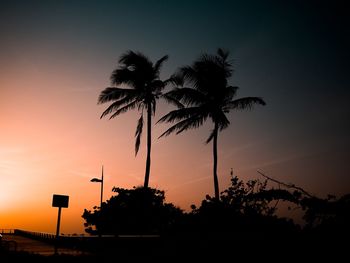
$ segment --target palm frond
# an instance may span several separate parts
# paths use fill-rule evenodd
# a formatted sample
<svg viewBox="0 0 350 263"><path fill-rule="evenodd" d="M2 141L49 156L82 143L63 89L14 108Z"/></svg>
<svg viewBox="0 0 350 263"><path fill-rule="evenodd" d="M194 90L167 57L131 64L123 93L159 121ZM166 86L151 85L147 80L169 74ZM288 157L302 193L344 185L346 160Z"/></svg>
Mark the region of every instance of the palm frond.
<svg viewBox="0 0 350 263"><path fill-rule="evenodd" d="M174 98L167 95L168 94L163 94L162 97L167 102L170 104L172 104L176 106L178 108L184 108L185 106L180 102L176 99L174 99Z"/></svg>
<svg viewBox="0 0 350 263"><path fill-rule="evenodd" d="M210 65L215 65L217 62L217 56L205 53L204 52L194 64L193 64L195 68L200 69L198 70L203 70L205 66Z"/></svg>
<svg viewBox="0 0 350 263"><path fill-rule="evenodd" d="M233 62L232 60L228 61L228 59L230 52L227 50L220 48L217 51L217 58L218 64L220 64L223 69L225 73L225 77L228 78L232 76L233 70Z"/></svg>
<svg viewBox="0 0 350 263"><path fill-rule="evenodd" d="M142 67L151 67L152 69L152 63L149 58L142 53L137 51L138 52L136 52L129 50L120 56L119 60L119 64L121 64L128 67L134 66L137 67L137 66Z"/></svg>
<svg viewBox="0 0 350 263"><path fill-rule="evenodd" d="M103 90L100 94L98 98L98 104L101 104L115 100L121 99L122 98L126 96L131 96L136 95L134 90L132 89L127 89L112 87L107 87L107 88Z"/></svg>
<svg viewBox="0 0 350 263"><path fill-rule="evenodd" d="M196 61L193 66L195 72L196 72L195 78L196 83L194 88L206 93L215 93L218 89L220 90L226 87L227 83L226 72L223 66L217 61L217 57L210 56L205 54L206 55L202 55L202 60Z"/></svg>
<svg viewBox="0 0 350 263"><path fill-rule="evenodd" d="M207 113L204 113L200 107L190 107L188 108L183 108L171 111L158 120L157 123L169 122L172 123L176 121L181 121L184 119L186 119L194 116L203 115L207 115Z"/></svg>
<svg viewBox="0 0 350 263"><path fill-rule="evenodd" d="M210 134L210 135L206 141L205 143L207 144L213 139L215 132L215 130L213 129Z"/></svg>
<svg viewBox="0 0 350 263"><path fill-rule="evenodd" d="M184 83L184 78L182 74L180 73L182 72L178 72L174 74L173 73L170 78L164 81L165 85L171 84L175 87L183 87Z"/></svg>
<svg viewBox="0 0 350 263"><path fill-rule="evenodd" d="M196 70L203 79L209 80L213 84L216 82L226 82L228 78L232 76L233 69L232 68L232 63L227 61L224 52L226 51L221 50L223 53L219 55L202 54L200 58L194 62L192 67ZM221 57L222 54L225 57ZM211 86L213 85L208 85Z"/></svg>
<svg viewBox="0 0 350 263"><path fill-rule="evenodd" d="M220 111L216 112L214 117L213 118L214 123L217 123L218 126L220 131L228 127L230 123L225 114L223 111Z"/></svg>
<svg viewBox="0 0 350 263"><path fill-rule="evenodd" d="M167 93L166 92L167 96L172 97L173 99L178 101L186 105L199 105L204 104L207 100L208 102L208 98L205 93L204 95L201 91L190 88L185 87L183 88L175 88Z"/></svg>
<svg viewBox="0 0 350 263"><path fill-rule="evenodd" d="M156 62L154 66L154 70L155 76L159 76L159 73L162 65L167 59L168 61L169 56L167 55L164 56Z"/></svg>
<svg viewBox="0 0 350 263"><path fill-rule="evenodd" d="M157 138L159 138L170 135L171 133L176 132L176 134L178 134L186 130L193 128L197 128L202 125L205 120L206 120L207 116L201 116L197 115L199 116L193 116L189 118L183 120L179 122L172 126L168 129L162 134Z"/></svg>
<svg viewBox="0 0 350 263"><path fill-rule="evenodd" d="M113 112L114 111L116 111L121 107L126 104L126 105L130 103L130 101L134 100L135 99L131 96L128 96L124 98L114 102L101 114L100 119L101 119L107 115Z"/></svg>
<svg viewBox="0 0 350 263"><path fill-rule="evenodd" d="M182 126L182 128L177 131L176 134L178 134L184 131L189 129L196 128L200 127L204 123L208 116L206 115L197 115L199 116L194 116L190 118L187 119Z"/></svg>
<svg viewBox="0 0 350 263"><path fill-rule="evenodd" d="M120 84L125 83L130 85L136 88L140 88L144 87L144 84L154 79L154 73L153 64L148 57L143 54L139 52L128 51L121 55L119 60L120 66L112 73L111 80L113 84Z"/></svg>
<svg viewBox="0 0 350 263"><path fill-rule="evenodd" d="M138 108L138 111L143 111L145 107L145 104L143 103L138 103L137 107L138 106L137 110Z"/></svg>
<svg viewBox="0 0 350 263"><path fill-rule="evenodd" d="M224 100L228 102L232 100L235 96L236 97L238 89L240 88L236 86L227 86L225 90L225 95L224 93L225 98Z"/></svg>
<svg viewBox="0 0 350 263"><path fill-rule="evenodd" d="M132 101L132 102L128 104L123 107L122 107L117 110L111 115L109 119L113 119L114 118L122 113L124 113L135 108L139 102L137 101L139 100L136 100Z"/></svg>
<svg viewBox="0 0 350 263"><path fill-rule="evenodd" d="M117 101L113 103L104 111L103 112L100 117L100 119L101 119L112 112L116 109L119 108L120 104L119 106L119 101Z"/></svg>
<svg viewBox="0 0 350 263"><path fill-rule="evenodd" d="M262 98L258 97L244 97L232 101L226 104L224 111L225 110L229 110L233 109L240 110L250 110L255 104L264 105L262 106L266 105L265 101Z"/></svg>
<svg viewBox="0 0 350 263"><path fill-rule="evenodd" d="M164 89L165 85L166 84L162 81L158 79L154 80L153 80L150 85L152 92L156 93L155 94L159 93Z"/></svg>
<svg viewBox="0 0 350 263"><path fill-rule="evenodd" d="M110 80L112 85L117 85L126 84L134 88L137 86L138 80L140 77L136 72L132 70L128 67L122 67L124 68L119 68L114 70L111 75Z"/></svg>
<svg viewBox="0 0 350 263"><path fill-rule="evenodd" d="M135 144L135 156L136 156L139 150L140 145L141 141L141 137L143 129L143 114L141 114L140 118L139 118L135 134L136 139Z"/></svg>
<svg viewBox="0 0 350 263"><path fill-rule="evenodd" d="M151 103L152 107L152 111L153 115L155 115L156 109L156 102L155 98L153 98Z"/></svg>
<svg viewBox="0 0 350 263"><path fill-rule="evenodd" d="M227 61L227 59L229 55L229 51L221 48L218 48L217 52L218 56L222 58L224 62L226 59Z"/></svg>
<svg viewBox="0 0 350 263"><path fill-rule="evenodd" d="M126 65L130 64L130 58L136 56L136 53L130 50L127 50L126 52L121 55L118 61L119 64L123 64Z"/></svg>
<svg viewBox="0 0 350 263"><path fill-rule="evenodd" d="M158 137L158 139L164 137L168 136L169 135L178 129L180 129L177 127L181 125L182 124L178 123L174 125L169 128L163 133Z"/></svg>
<svg viewBox="0 0 350 263"><path fill-rule="evenodd" d="M201 85L200 77L202 77L198 73L193 67L189 66L185 66L185 67L180 68L178 73L183 80L184 81L189 83L192 85L194 89L198 89Z"/></svg>

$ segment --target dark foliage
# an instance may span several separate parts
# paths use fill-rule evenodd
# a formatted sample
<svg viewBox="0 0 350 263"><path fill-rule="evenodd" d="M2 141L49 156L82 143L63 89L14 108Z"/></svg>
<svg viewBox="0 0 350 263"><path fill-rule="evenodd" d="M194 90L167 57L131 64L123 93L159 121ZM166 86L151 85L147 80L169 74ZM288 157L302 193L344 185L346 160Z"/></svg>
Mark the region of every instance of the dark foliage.
<svg viewBox="0 0 350 263"><path fill-rule="evenodd" d="M85 219L86 232L92 234L96 234L100 232L103 234L113 234L117 235L124 234L159 234L165 231L172 226L177 219L182 214L181 210L170 203L165 203L165 196L164 191L151 188L137 187L133 189L113 188L113 191L118 194L110 198L109 200L102 204L102 209L95 207L94 211L85 210L82 217ZM94 230L92 226L97 227Z"/></svg>
<svg viewBox="0 0 350 263"><path fill-rule="evenodd" d="M320 240L339 237L346 237L350 232L350 194L339 198L333 196L323 199L310 195L304 189L296 190L279 186L278 190L268 186L268 180L261 181L257 179L244 182L236 177L232 177L230 186L221 193L219 200L207 195L198 208L193 205L191 212L185 213L170 203L165 203L164 191L150 188L140 188L128 189L116 188L112 190L118 194L102 204L102 209L96 207L93 212L85 210L83 215L87 233L96 234L100 231L104 234L159 234L167 236L213 238L223 238L237 240L254 240L258 241L277 238L289 241L296 237L300 240L304 237ZM305 223L303 227L295 224L292 219L280 217L276 214L278 202L287 201L303 211Z"/></svg>
<svg viewBox="0 0 350 263"><path fill-rule="evenodd" d="M267 190L267 181L251 180L245 183L236 177L232 177L230 187L221 193L219 200L207 195L205 200L202 201L201 206L197 209L193 204L192 211L186 217L188 228L199 233L207 235L215 235L245 239L260 239L270 235L292 234L299 232L299 227L290 219L276 217L276 208L271 202L277 199L282 199L284 195L288 195L288 191L283 191Z"/></svg>
<svg viewBox="0 0 350 263"><path fill-rule="evenodd" d="M326 236L330 238L348 238L350 231L350 193L339 198L333 196L329 196L325 199L322 199L314 197L305 198L301 199L300 203L302 207L305 211L304 218L307 223L305 230L310 232L313 234L318 234L322 236Z"/></svg>

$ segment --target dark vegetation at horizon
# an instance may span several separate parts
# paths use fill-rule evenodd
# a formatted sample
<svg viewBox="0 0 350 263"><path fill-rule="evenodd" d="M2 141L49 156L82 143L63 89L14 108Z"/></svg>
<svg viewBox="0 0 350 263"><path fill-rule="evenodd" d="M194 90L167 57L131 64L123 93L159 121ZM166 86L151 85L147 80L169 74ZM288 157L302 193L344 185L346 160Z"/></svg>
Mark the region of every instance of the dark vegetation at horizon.
<svg viewBox="0 0 350 263"><path fill-rule="evenodd" d="M244 182L236 176L231 176L231 186L221 192L219 200L214 197L207 195L198 208L193 204L190 212L185 212L171 203L165 203L165 192L154 188L135 187L131 189L115 188L112 190L117 194L102 204L102 208L96 206L93 211L85 210L82 216L85 220L86 232L93 235L102 234L118 235L133 234L156 234L168 236L187 235L192 235L224 237L238 237L245 240L255 240L285 237L306 236L317 236L323 239L328 238L339 239L346 238L350 233L350 193L340 197L330 195L326 198L321 198L310 194L302 188L278 182L278 188L267 186L272 179L268 177L262 181L257 179ZM303 210L304 227L294 223L291 218L281 217L276 214L278 202L286 202L298 209Z"/></svg>

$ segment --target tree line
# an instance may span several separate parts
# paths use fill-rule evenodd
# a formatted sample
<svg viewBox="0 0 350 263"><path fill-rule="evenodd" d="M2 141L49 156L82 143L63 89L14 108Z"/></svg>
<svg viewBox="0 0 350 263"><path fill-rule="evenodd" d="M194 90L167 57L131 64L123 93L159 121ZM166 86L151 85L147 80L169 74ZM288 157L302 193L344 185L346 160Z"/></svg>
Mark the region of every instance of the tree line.
<svg viewBox="0 0 350 263"><path fill-rule="evenodd" d="M189 237L193 236L207 240L211 240L217 237L242 241L281 240L285 242L297 242L301 241L320 242L338 242L347 238L350 233L350 193L337 198L330 195L323 198L310 194L302 188L275 180L267 176L265 180L253 179L246 182L231 174L231 183L229 187L220 193L219 199L207 195L199 206L192 205L190 211L186 212L165 200L165 192L154 188L134 187L133 189L113 188L114 196L92 211L85 209L82 216L85 221L86 232L93 235L102 234L124 235L157 234L168 237ZM283 204L293 209L301 210L305 225L300 225L295 223L293 219L277 214L278 204ZM277 183L279 187L271 186L270 183Z"/></svg>

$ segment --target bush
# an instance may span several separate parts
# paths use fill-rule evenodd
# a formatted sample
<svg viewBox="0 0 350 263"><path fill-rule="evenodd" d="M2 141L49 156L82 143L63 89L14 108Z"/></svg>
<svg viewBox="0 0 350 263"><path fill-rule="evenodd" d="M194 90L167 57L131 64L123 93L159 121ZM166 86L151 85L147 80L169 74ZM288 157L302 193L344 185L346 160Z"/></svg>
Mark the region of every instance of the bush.
<svg viewBox="0 0 350 263"><path fill-rule="evenodd" d="M113 188L113 192L117 193L117 195L112 197L102 204L102 208L96 207L93 212L85 209L82 216L85 220L86 232L92 234L112 234L116 235L125 234L159 234L171 228L178 217L182 215L182 211L170 203L165 203L165 196L164 191L152 188L134 187L133 189ZM94 225L96 229L92 229Z"/></svg>

